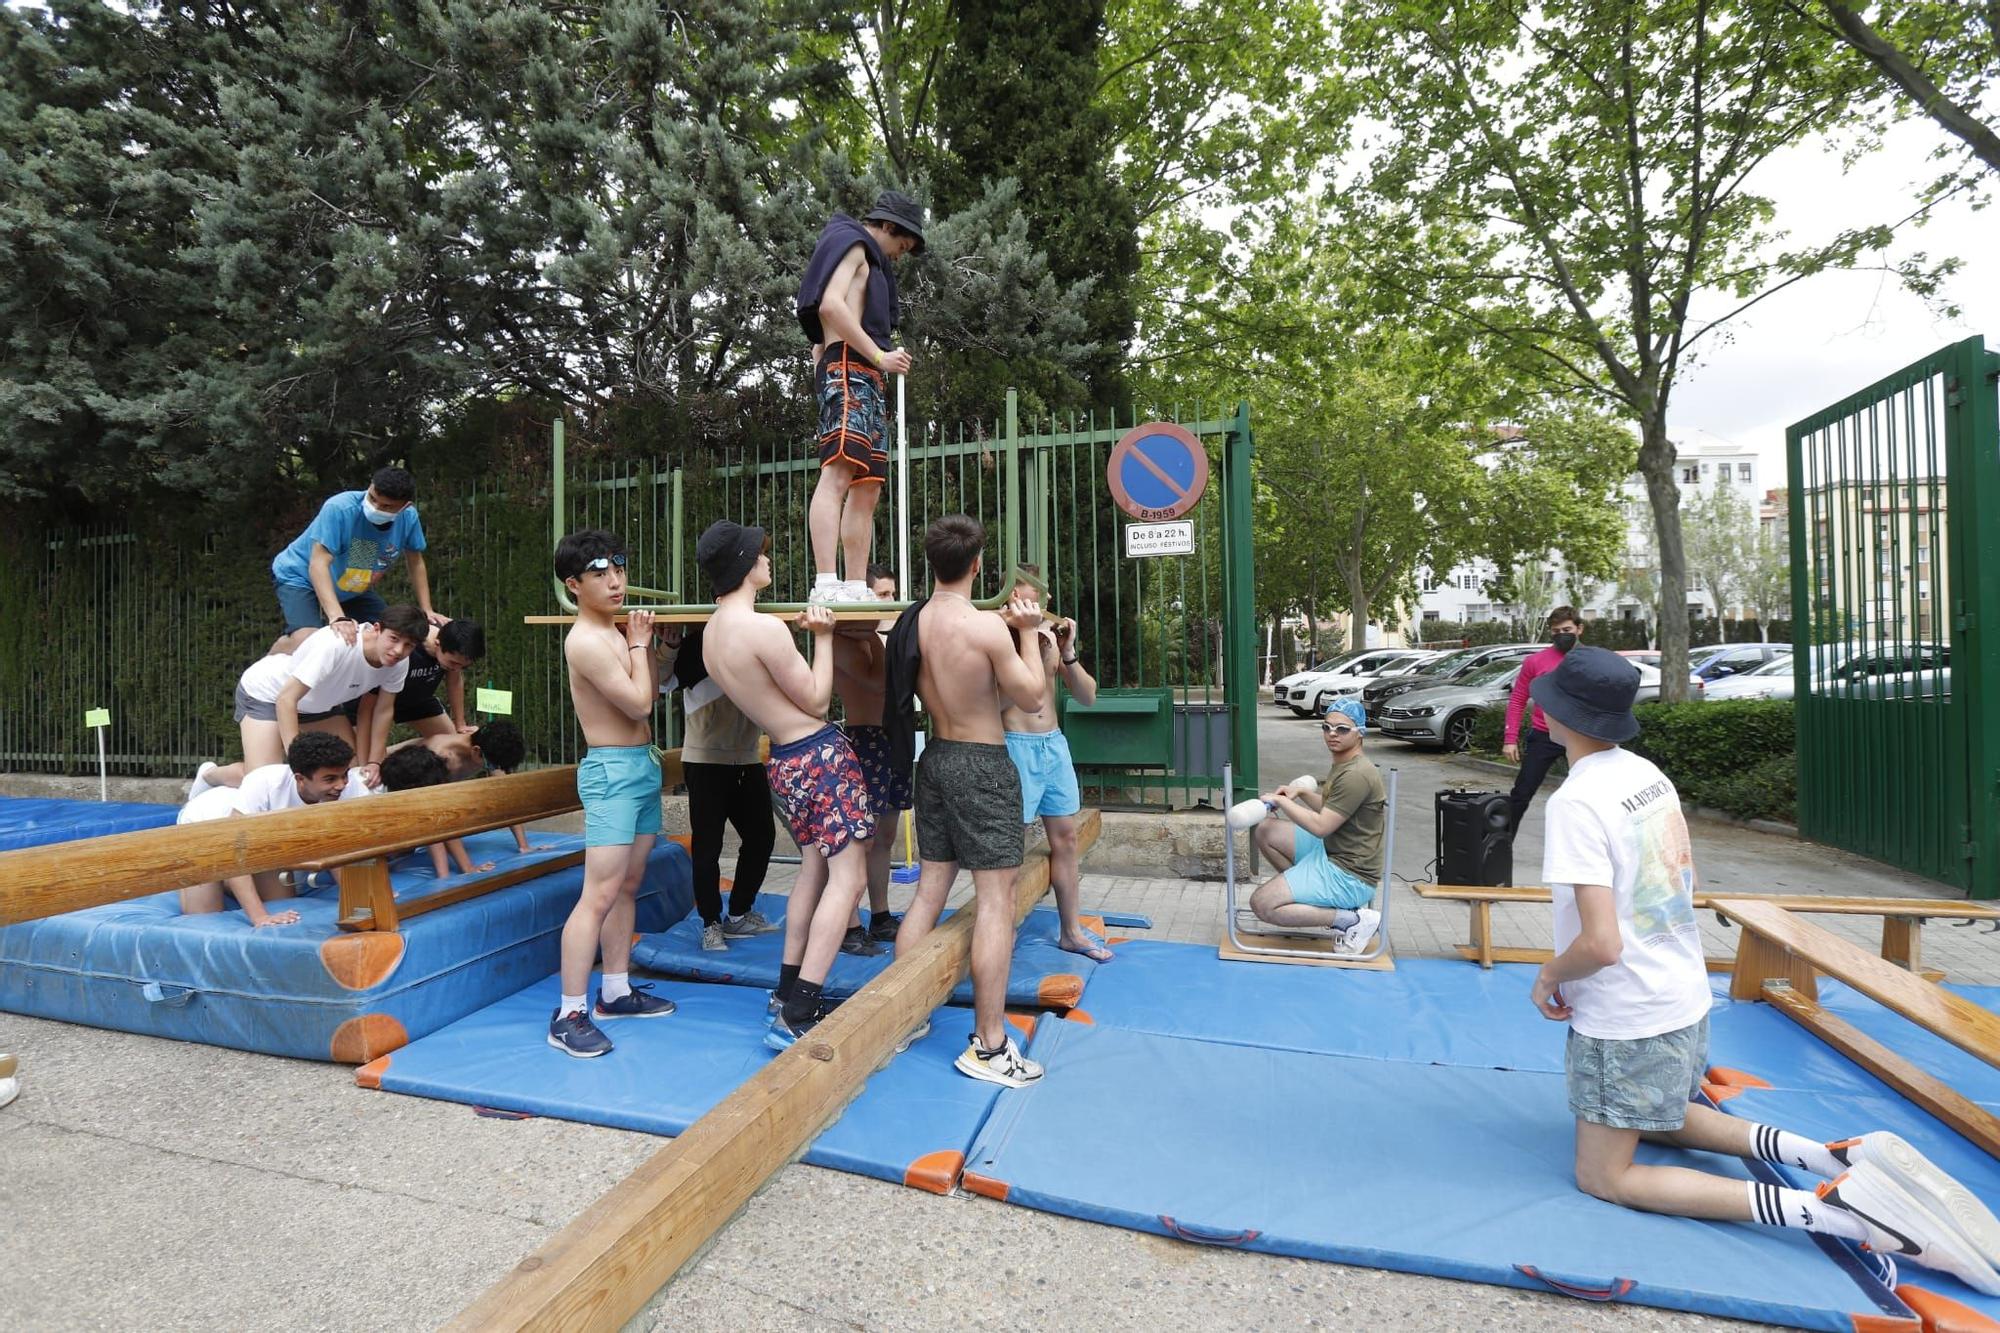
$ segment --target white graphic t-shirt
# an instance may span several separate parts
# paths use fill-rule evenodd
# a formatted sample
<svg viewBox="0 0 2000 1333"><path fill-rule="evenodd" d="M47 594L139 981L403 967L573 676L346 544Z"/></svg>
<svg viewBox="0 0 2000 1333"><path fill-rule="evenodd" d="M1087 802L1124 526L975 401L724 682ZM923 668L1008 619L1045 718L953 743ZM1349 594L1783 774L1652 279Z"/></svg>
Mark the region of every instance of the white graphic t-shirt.
<svg viewBox="0 0 2000 1333"><path fill-rule="evenodd" d="M290 678L295 677L310 687L298 703L300 713L329 713L379 686L386 695L401 692L410 665L407 658L389 667L373 667L365 657L360 633L352 646L344 643L335 628L325 627L313 633L292 655L267 655L245 671L240 684L247 695L263 703L275 703Z"/></svg>
<svg viewBox="0 0 2000 1333"><path fill-rule="evenodd" d="M234 814L257 814L302 807L306 804L299 793L296 778L286 762L258 767L246 774L239 787L213 786L185 804L177 817L177 823L182 824L229 817Z"/></svg>
<svg viewBox="0 0 2000 1333"><path fill-rule="evenodd" d="M1572 1011L1571 1027L1587 1037L1628 1040L1668 1033L1696 1023L1710 1010L1711 996L1693 901L1695 874L1687 829L1675 787L1653 763L1621 748L1596 753L1576 764L1548 805L1543 876L1554 897L1554 947L1559 955L1582 933L1574 892L1577 885L1603 885L1613 890L1623 948L1618 963L1560 988Z"/></svg>

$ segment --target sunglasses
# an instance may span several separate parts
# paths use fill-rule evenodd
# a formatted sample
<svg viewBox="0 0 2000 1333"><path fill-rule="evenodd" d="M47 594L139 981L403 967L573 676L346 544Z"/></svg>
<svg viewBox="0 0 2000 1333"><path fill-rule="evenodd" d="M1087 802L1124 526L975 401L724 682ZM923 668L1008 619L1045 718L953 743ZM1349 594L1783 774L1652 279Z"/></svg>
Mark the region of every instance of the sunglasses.
<svg viewBox="0 0 2000 1333"><path fill-rule="evenodd" d="M1353 734L1357 730L1354 726L1338 725L1322 722L1320 728L1324 734L1339 735Z"/></svg>
<svg viewBox="0 0 2000 1333"><path fill-rule="evenodd" d="M627 564L627 557L621 553L616 555L602 556L588 562L584 567L584 571L605 571L614 566L621 569L625 568Z"/></svg>

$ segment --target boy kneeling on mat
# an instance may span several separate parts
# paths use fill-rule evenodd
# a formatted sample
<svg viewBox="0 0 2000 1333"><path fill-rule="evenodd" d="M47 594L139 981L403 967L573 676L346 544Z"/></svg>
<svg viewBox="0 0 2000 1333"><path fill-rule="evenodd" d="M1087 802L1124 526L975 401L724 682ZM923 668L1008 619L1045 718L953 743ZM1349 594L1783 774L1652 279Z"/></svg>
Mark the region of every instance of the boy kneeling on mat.
<svg viewBox="0 0 2000 1333"><path fill-rule="evenodd" d="M1380 912L1371 907L1382 875L1387 791L1378 769L1362 754L1366 712L1358 699L1340 698L1331 703L1319 726L1333 765L1320 793L1283 786L1263 797L1267 805L1285 820L1268 819L1255 827L1256 848L1281 872L1254 890L1250 908L1260 920L1283 927L1323 927L1339 931L1338 952L1358 955L1365 951L1380 927Z"/></svg>
<svg viewBox="0 0 2000 1333"><path fill-rule="evenodd" d="M1707 1071L1711 996L1693 900L1694 870L1688 833L1674 785L1652 762L1619 747L1640 730L1631 708L1640 681L1636 668L1608 649L1578 646L1531 686L1531 695L1569 759L1569 777L1548 803L1544 875L1553 897L1556 955L1540 970L1531 998L1545 1018L1570 1024L1565 1057L1570 1107L1576 1118L1575 1180L1583 1192L1630 1208L1709 1220L1755 1222L1848 1238L1880 1253L1949 1273L1984 1293L2000 1294L2000 1223L1969 1191L1894 1134L1880 1131L1828 1144L1735 1117L1692 1101ZM1826 1178L1812 1191L1633 1161L1639 1140L1775 1163Z"/></svg>

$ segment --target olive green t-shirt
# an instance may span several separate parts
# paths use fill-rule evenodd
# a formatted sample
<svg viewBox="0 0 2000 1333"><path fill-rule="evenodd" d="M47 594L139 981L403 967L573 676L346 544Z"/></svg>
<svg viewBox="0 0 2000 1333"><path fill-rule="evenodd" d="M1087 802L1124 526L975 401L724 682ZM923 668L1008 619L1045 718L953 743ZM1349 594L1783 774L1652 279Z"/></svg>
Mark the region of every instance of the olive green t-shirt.
<svg viewBox="0 0 2000 1333"><path fill-rule="evenodd" d="M1345 822L1323 840L1328 857L1361 879L1376 883L1381 878L1387 789L1379 772L1365 756L1335 764L1322 785L1325 808L1343 813Z"/></svg>

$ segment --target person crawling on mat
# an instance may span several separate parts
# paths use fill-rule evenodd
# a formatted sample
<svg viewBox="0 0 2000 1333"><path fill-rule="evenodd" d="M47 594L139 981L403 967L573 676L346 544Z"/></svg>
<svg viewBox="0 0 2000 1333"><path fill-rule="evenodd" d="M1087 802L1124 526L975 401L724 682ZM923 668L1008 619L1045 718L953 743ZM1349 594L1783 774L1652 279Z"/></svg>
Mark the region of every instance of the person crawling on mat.
<svg viewBox="0 0 2000 1333"><path fill-rule="evenodd" d="M886 692L886 653L878 621L847 621L838 625L832 639L835 693L843 707L842 730L854 751L867 784L870 806L878 824L878 836L870 841L865 875L870 916L865 932L857 920L849 928L842 947L844 951L875 953L894 940L900 919L888 910L888 895L896 822L913 805L909 776L892 762L891 748L883 722ZM895 574L880 563L867 566L869 591L877 600L894 601L896 593Z"/></svg>
<svg viewBox="0 0 2000 1333"><path fill-rule="evenodd" d="M712 584L717 609L703 632L706 670L735 705L770 736L767 778L803 860L788 902L780 977L772 1002L778 1007L763 1041L770 1049L785 1050L821 1020L823 985L865 888L865 864L875 827L865 776L847 739L826 719L833 684L832 614L822 606L809 606L799 623L815 640L810 667L784 624L755 610L755 594L772 582L765 530L721 520L711 525L699 538L695 559Z"/></svg>
<svg viewBox="0 0 2000 1333"><path fill-rule="evenodd" d="M915 768L915 812L920 864L919 885L897 935L898 956L915 948L935 926L960 865L971 871L978 907L971 949L975 1026L955 1065L965 1075L1017 1089L1043 1076L1043 1067L1020 1053L1004 1022L1004 1001L1015 938L1014 893L1025 845L1021 775L1006 747L1003 708L1039 715L1047 702L1048 680L1042 659L1039 604L1016 596L998 616L975 607L970 596L986 534L981 522L960 513L933 520L923 538L933 582L931 596L903 613L891 644L904 644L913 624L917 657L915 690L931 718L931 735Z"/></svg>
<svg viewBox="0 0 2000 1333"><path fill-rule="evenodd" d="M315 631L292 653L266 655L243 672L235 691L235 719L240 725L245 763L254 768L281 761L293 738L305 730L332 731L359 752L364 768L377 764L386 750L392 710L377 709L367 734L358 738L341 710L343 705L376 688L391 696L401 691L407 674L409 653L431 628L422 611L408 604L388 607L377 623L362 625L350 644L331 626Z"/></svg>
<svg viewBox="0 0 2000 1333"><path fill-rule="evenodd" d="M662 774L649 723L660 683L652 613L631 611L621 634L617 621L625 596L627 559L621 539L606 531L586 529L565 535L557 545L553 568L577 604L577 618L563 645L573 703L589 749L578 767L577 785L585 816L585 874L577 905L568 916L561 938L561 997L547 1034L548 1044L580 1059L605 1055L614 1046L592 1019L655 1018L673 1014L673 1002L629 981L629 967L637 894L661 826ZM597 1001L587 1010L590 971L602 950L602 974Z"/></svg>
<svg viewBox="0 0 2000 1333"><path fill-rule="evenodd" d="M1023 823L1030 826L1040 817L1049 847L1049 873L1060 920L1059 947L1103 963L1114 957L1103 938L1083 926L1079 918L1080 880L1076 819L1081 809L1080 790L1067 739L1059 727L1055 686L1059 678L1084 708L1096 701L1096 681L1081 663L1075 620L1066 618L1051 626L1036 626L1041 668L1047 682L1041 708L1033 712L1009 705L1002 708L1005 746L1020 775L1023 792ZM1013 598L1031 603L1038 599L1034 585L1024 581L1013 589ZM1039 578L1040 566L1024 563L1022 570Z"/></svg>
<svg viewBox="0 0 2000 1333"><path fill-rule="evenodd" d="M1387 791L1380 773L1363 752L1366 713L1359 699L1341 697L1330 704L1319 726L1333 766L1318 793L1282 786L1263 797L1274 813L1285 816L1258 824L1253 835L1258 849L1280 872L1254 890L1250 905L1258 919L1279 927L1329 927L1338 931L1337 951L1353 955L1364 952L1380 927L1380 912L1371 907L1382 875Z"/></svg>
<svg viewBox="0 0 2000 1333"><path fill-rule="evenodd" d="M257 767L247 774L239 787L214 787L188 802L178 814L177 825L298 808L338 799L348 781L353 748L342 738L325 732L303 732L287 748L285 762ZM182 888L179 895L183 914L217 913L225 909L225 891L239 903L252 927L289 925L299 920L296 910L269 911L265 903L294 896L292 888L282 882L275 870Z"/></svg>
<svg viewBox="0 0 2000 1333"><path fill-rule="evenodd" d="M1531 696L1569 759L1569 776L1548 803L1543 874L1553 899L1555 957L1540 970L1530 994L1544 1018L1569 1025L1564 1065L1576 1128L1575 1179L1582 1191L1625 1207L1708 1220L1752 1222L1846 1238L1883 1254L1949 1273L1984 1293L2000 1295L2000 1221L1964 1187L1893 1133L1878 1130L1831 1143L1741 1119L1694 1101L1707 1069L1711 996L1693 899L1695 875L1688 832L1674 785L1653 763L1620 747L1640 731L1632 709L1640 675L1630 663L1607 649L1577 646L1531 685ZM1639 1141L1774 1163L1825 1178L1813 1191L1634 1161Z"/></svg>
<svg viewBox="0 0 2000 1333"><path fill-rule="evenodd" d="M446 763L437 754L421 745L393 748L380 767L380 784L372 787L364 781L361 768L351 768L341 799L347 800L444 784L450 780ZM448 838L429 845L428 850L435 877L441 880L450 876L455 864L458 874L482 873L495 867L491 860L474 864L461 838Z"/></svg>

